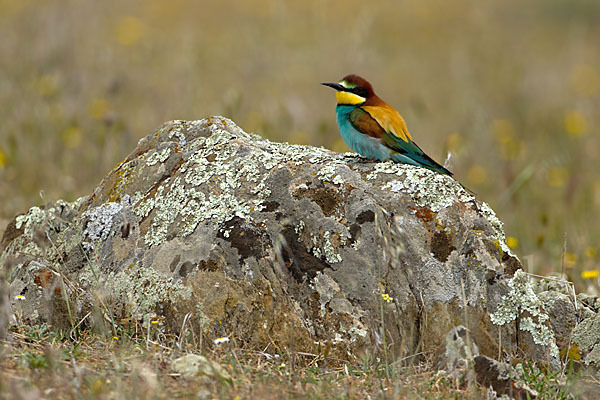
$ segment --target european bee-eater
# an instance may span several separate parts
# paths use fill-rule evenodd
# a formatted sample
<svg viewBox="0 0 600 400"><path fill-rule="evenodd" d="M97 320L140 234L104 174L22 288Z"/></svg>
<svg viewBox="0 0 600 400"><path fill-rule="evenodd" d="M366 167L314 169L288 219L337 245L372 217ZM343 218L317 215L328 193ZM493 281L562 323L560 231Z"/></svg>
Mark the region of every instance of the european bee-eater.
<svg viewBox="0 0 600 400"><path fill-rule="evenodd" d="M337 107L336 105L337 122L343 139L352 150L369 159L384 161L391 160L395 162L406 163L427 168L448 175L452 175L452 173L423 152L412 139L404 120L399 113L374 93L372 86L368 81L355 74L345 76L339 83L321 83L336 90Z"/></svg>

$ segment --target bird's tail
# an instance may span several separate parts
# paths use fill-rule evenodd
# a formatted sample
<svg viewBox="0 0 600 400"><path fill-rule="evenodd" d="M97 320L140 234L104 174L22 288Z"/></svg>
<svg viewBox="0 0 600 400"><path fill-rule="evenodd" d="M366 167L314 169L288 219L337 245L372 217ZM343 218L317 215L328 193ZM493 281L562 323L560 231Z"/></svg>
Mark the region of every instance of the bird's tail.
<svg viewBox="0 0 600 400"><path fill-rule="evenodd" d="M392 156L392 160L396 162L408 163L424 167L437 172L451 176L453 175L453 173L435 161L426 154L421 151L421 154L409 153L399 153Z"/></svg>

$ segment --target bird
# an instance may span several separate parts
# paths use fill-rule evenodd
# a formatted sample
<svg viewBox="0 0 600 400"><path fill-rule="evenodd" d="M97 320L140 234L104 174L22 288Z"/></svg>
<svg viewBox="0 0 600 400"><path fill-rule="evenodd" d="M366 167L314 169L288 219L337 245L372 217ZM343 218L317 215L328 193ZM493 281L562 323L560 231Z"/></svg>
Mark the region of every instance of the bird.
<svg viewBox="0 0 600 400"><path fill-rule="evenodd" d="M336 90L336 96L337 104L336 108L337 122L342 138L351 149L367 159L383 161L391 160L400 163L404 163L427 168L449 176L454 174L432 159L414 142L403 117L391 106L376 95L371 84L366 79L354 74L346 75L339 83L320 83Z"/></svg>

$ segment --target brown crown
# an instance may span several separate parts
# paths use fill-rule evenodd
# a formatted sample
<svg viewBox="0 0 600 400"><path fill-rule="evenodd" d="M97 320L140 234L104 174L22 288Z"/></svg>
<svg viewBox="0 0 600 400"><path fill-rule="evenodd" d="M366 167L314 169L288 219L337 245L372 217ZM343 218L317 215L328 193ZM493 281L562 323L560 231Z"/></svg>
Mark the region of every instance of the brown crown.
<svg viewBox="0 0 600 400"><path fill-rule="evenodd" d="M350 84L354 85L357 87L365 89L368 91L369 95L374 95L374 92L371 84L365 79L355 74L351 74L344 77L343 80Z"/></svg>

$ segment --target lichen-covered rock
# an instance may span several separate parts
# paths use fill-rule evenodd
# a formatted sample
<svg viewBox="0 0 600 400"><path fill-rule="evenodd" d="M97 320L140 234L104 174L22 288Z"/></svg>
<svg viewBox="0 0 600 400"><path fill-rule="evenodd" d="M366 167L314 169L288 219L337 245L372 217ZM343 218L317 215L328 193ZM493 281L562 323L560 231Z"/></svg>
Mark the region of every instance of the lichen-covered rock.
<svg viewBox="0 0 600 400"><path fill-rule="evenodd" d="M590 366L600 369L600 313L587 318L580 323L573 331L573 345L576 346L580 356L584 364Z"/></svg>
<svg viewBox="0 0 600 400"><path fill-rule="evenodd" d="M505 245L502 224L487 205L478 201L453 179L422 168L402 164L368 162L353 154L341 154L313 147L273 143L242 131L232 121L217 117L192 122L172 121L141 140L136 149L99 184L94 193L73 203L59 201L17 217L8 225L1 244L0 264L11 271L11 293L25 296L20 315L33 322L48 321L59 327L70 328L76 323L101 324L111 321L160 319L163 328L175 333L192 330L208 339L224 336L234 337L237 343L260 349L273 344L310 352L323 351L338 357L350 358L379 352L385 342L390 354L401 355L437 351L450 329L461 324L468 328L482 355L498 355L499 335L504 352L517 352L516 328L503 295L511 294L510 280L521 264ZM494 325L489 315L502 305L504 324ZM533 343L545 353L550 343Z"/></svg>

